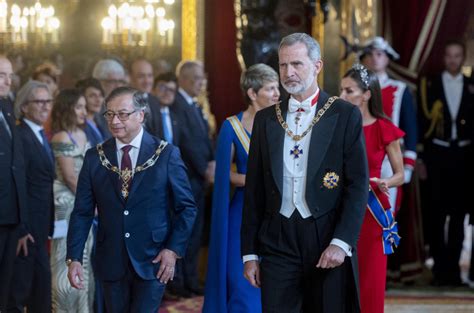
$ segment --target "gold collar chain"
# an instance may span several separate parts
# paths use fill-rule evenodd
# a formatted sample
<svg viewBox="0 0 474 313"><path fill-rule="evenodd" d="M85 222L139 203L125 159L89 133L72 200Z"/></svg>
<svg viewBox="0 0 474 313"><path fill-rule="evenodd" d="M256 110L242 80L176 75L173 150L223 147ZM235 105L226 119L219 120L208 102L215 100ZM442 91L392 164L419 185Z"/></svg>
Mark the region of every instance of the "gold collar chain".
<svg viewBox="0 0 474 313"><path fill-rule="evenodd" d="M321 118L330 107L333 103L334 101L338 99L338 97L334 96L330 97L323 107L320 109L314 117L311 124L310 125L301 135L296 135L289 129L288 125L284 119L283 119L279 103L275 103L275 108L278 120L280 124L285 131L287 135L295 141L299 141L300 140L307 135L315 124L318 123Z"/></svg>
<svg viewBox="0 0 474 313"><path fill-rule="evenodd" d="M101 163L105 168L114 172L117 173L122 181L122 186L121 190L122 196L126 199L129 193L129 187L130 181L134 174L134 173L143 171L154 165L159 158L161 153L168 143L164 141L161 141L159 146L156 150L154 154L145 162L141 165L136 166L134 170L127 169L121 170L116 166L112 165L105 155L104 150L103 152L102 144L98 144L96 147L98 152Z"/></svg>

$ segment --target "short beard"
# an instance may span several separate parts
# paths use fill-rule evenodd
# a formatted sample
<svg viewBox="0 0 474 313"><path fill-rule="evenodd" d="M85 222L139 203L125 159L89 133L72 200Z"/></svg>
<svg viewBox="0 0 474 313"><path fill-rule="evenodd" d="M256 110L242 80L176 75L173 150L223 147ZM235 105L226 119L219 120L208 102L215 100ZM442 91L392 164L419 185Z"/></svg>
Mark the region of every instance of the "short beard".
<svg viewBox="0 0 474 313"><path fill-rule="evenodd" d="M282 85L287 92L292 95L298 95L302 94L310 88L316 78L316 77L312 75L308 75L308 76L303 82L299 82L296 86L292 87L287 85L283 82L282 81Z"/></svg>

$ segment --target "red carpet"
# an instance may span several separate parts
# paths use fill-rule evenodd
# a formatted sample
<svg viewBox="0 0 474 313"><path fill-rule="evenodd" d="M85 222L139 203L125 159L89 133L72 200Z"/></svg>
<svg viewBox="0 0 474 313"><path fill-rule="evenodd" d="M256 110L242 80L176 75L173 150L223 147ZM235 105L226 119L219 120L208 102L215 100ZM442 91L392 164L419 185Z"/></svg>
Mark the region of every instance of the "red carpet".
<svg viewBox="0 0 474 313"><path fill-rule="evenodd" d="M164 302L162 308L160 308L159 313L201 313L202 309L203 301L203 297L194 297L196 298L187 299L179 301L168 301Z"/></svg>

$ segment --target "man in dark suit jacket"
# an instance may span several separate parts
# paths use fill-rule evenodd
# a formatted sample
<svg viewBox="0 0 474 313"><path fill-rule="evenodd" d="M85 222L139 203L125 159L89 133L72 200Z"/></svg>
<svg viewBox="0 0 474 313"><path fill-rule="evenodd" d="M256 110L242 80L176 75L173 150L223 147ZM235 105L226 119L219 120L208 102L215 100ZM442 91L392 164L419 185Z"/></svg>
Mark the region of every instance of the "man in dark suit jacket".
<svg viewBox="0 0 474 313"><path fill-rule="evenodd" d="M150 132L160 138L162 138L178 147L180 144L181 132L183 128L179 123L176 109L174 104L177 90L177 83L176 76L171 72L160 74L155 78L153 92L159 102L159 106L150 106L150 117L146 123Z"/></svg>
<svg viewBox="0 0 474 313"><path fill-rule="evenodd" d="M142 126L146 102L137 90L125 87L115 89L106 100L106 110L105 115L111 132L114 137L95 149L90 149L86 154L78 182L75 206L70 219L67 242L67 263L69 267L68 277L73 287L83 288L82 281L83 275L81 263L85 241L88 235L96 206L99 219L96 249L96 274L102 284L107 312L157 312L166 283L173 278L176 259L184 256L188 239L191 232L196 213L195 205L184 166L177 148L160 140L144 131ZM173 213L170 212L170 201L173 201Z"/></svg>
<svg viewBox="0 0 474 313"><path fill-rule="evenodd" d="M446 44L444 52L444 60L445 70L427 83L427 89L422 88L423 95L422 100L422 139L424 147L422 158L426 165L429 195L428 211L424 215L424 220L430 247L430 253L434 259L433 273L434 279L432 283L436 285L445 285L458 286L463 284L461 280L459 263L464 235L464 218L467 213L471 213L472 222L472 208L470 196L471 185L464 182L470 181L473 174L474 122L474 84L460 72L466 56L465 46L462 42L451 41ZM445 225L448 214L450 217L446 239Z"/></svg>
<svg viewBox="0 0 474 313"><path fill-rule="evenodd" d="M15 121L13 113L13 107L11 101L8 97L10 91L11 79L13 73L10 61L4 56L0 56L0 174L0 275L1 279L0 288L0 311L6 311L8 297L10 293L10 280L12 276L14 263L18 237L18 226L22 223L26 223L26 191L25 174L22 144L21 139L15 126Z"/></svg>
<svg viewBox="0 0 474 313"><path fill-rule="evenodd" d="M209 135L209 128L200 108L194 100L201 91L205 77L202 64L195 61L183 61L177 66L178 88L174 105L181 133L179 147L188 170L188 175L198 209L198 213L186 257L178 268L177 279L171 286L172 291L187 297L190 293L202 296L203 290L198 281L198 256L201 243L204 220L205 196L206 187L213 179L215 164L212 144Z"/></svg>
<svg viewBox="0 0 474 313"><path fill-rule="evenodd" d="M280 77L282 85L290 95L290 99L258 112L253 127L246 180L246 191L241 233L241 243L244 266L244 274L251 284L262 289L262 305L264 313L323 312L328 313L359 312L356 245L367 202L368 190L368 172L360 112L356 107L335 97L331 98L317 86L317 76L322 67L319 44L307 34L296 33L283 38L279 51Z"/></svg>
<svg viewBox="0 0 474 313"><path fill-rule="evenodd" d="M52 227L54 208L53 196L54 168L54 156L44 133L43 126L49 116L52 106L52 99L47 85L36 81L31 80L22 87L17 94L15 104L15 113L21 120L18 130L24 147L28 147L24 152L25 167L26 171L28 214L28 223L22 226L22 230L25 234L19 241L13 273L13 277L7 312L23 312L25 306L29 312L42 312L47 313L51 312L51 274L47 243L48 237L52 232Z"/></svg>

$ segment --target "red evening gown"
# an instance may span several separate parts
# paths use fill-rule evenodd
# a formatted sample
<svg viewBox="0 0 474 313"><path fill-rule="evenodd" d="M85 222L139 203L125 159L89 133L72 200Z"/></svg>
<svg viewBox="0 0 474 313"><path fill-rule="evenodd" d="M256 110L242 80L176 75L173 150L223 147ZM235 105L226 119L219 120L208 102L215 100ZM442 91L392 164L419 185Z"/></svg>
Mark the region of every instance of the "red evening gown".
<svg viewBox="0 0 474 313"><path fill-rule="evenodd" d="M384 301L386 280L387 260L387 256L383 254L382 233L382 228L367 209L364 219L357 248L358 253L361 313L380 313L384 311ZM386 154L386 146L404 136L404 132L399 129L387 119L380 118L373 123L363 127L365 136L370 178L376 177L380 178L382 162ZM388 197L379 190L376 184L371 183L371 187L377 195L385 209L390 209Z"/></svg>

